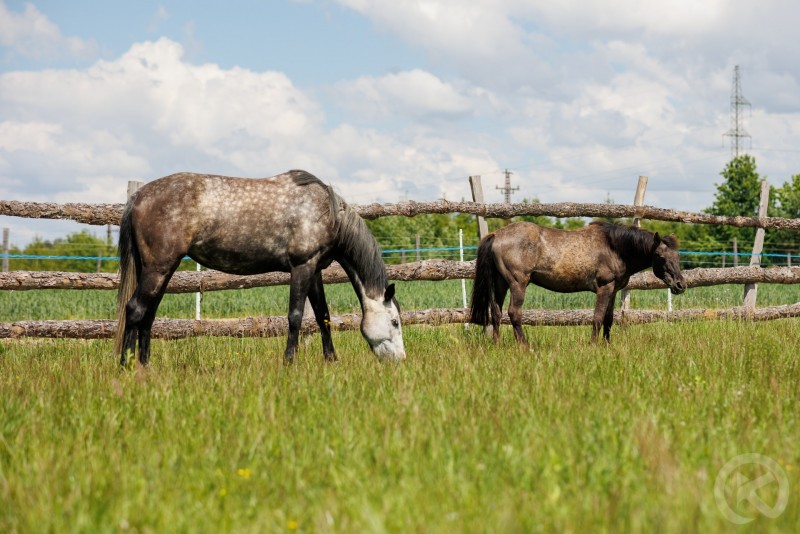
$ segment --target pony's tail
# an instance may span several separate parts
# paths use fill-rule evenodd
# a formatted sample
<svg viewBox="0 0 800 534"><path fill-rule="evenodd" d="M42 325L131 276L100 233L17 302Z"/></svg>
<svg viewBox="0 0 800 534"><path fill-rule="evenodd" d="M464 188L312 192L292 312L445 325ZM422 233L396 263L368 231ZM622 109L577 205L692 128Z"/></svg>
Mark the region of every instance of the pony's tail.
<svg viewBox="0 0 800 534"><path fill-rule="evenodd" d="M495 298L495 286L494 282L497 272L493 250L494 233L490 233L481 240L477 253L474 281L471 298L470 323L483 326L488 326L492 318L499 308Z"/></svg>
<svg viewBox="0 0 800 534"><path fill-rule="evenodd" d="M134 235L131 219L132 202L129 201L123 213L120 223L118 250L120 259L119 268L119 286L117 300L117 327L115 335L115 354L120 355L123 348L123 344L126 322L126 305L132 297L137 285L137 279L135 255L136 255Z"/></svg>

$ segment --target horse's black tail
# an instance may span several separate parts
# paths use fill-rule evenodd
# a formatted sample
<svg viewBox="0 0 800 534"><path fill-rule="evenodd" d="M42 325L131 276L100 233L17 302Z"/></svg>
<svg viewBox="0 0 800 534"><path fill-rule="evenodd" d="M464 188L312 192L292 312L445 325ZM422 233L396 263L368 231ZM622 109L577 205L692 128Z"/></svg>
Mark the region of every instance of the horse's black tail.
<svg viewBox="0 0 800 534"><path fill-rule="evenodd" d="M495 279L497 275L497 269L495 263L494 253L492 249L494 238L494 233L490 233L481 240L477 253L474 281L471 300L470 323L486 326L493 322L492 316L500 313L498 304L495 297Z"/></svg>
<svg viewBox="0 0 800 534"><path fill-rule="evenodd" d="M131 218L132 201L129 201L124 210L120 223L118 250L120 259L119 270L119 286L117 300L117 327L115 335L115 351L117 355L121 354L126 322L126 305L132 297L137 285L136 260L137 252Z"/></svg>

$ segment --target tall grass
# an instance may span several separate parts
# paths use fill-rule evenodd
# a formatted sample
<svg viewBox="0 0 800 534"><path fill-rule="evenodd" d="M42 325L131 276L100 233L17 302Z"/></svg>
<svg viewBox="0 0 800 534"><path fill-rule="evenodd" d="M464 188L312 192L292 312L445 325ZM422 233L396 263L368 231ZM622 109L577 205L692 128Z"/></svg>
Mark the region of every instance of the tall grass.
<svg viewBox="0 0 800 534"><path fill-rule="evenodd" d="M767 323L721 322L639 325L620 328L611 346L587 344L587 328L526 328L533 351L519 351L506 328L497 347L476 330L458 326L405 328L408 360L400 365L380 365L356 332L335 333L339 364L323 364L318 336L305 337L295 366L282 366L283 339L198 338L154 342L152 365L147 370L119 371L109 341L47 340L4 341L0 362L0 532L232 532L318 531L323 532L728 532L736 529L717 508L713 491L717 473L730 458L753 451L775 459L788 476L791 490L788 508L775 520L762 516L745 501L736 510L755 519L749 527L766 532L796 532L800 526L800 432L797 348L800 337L800 321L784 320ZM774 503L774 488L766 487L760 497Z"/></svg>

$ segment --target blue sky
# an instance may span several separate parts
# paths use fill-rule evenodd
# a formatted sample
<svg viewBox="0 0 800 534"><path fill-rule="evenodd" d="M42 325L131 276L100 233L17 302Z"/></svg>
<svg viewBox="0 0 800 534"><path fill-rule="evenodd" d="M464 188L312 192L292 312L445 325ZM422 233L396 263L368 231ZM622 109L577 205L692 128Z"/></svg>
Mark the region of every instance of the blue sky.
<svg viewBox="0 0 800 534"><path fill-rule="evenodd" d="M741 67L743 93L752 104L743 117L753 142L745 145L770 183L778 186L800 172L800 56L794 53L800 4L787 0L677 0L668 3L649 0L564 1L526 0L341 0L192 2L0 1L0 195L1 199L61 202L122 202L128 180L149 181L181 170L244 176L267 176L302 167L330 183L351 203L469 198L468 175L481 174L488 202L501 202L502 169L512 170L513 199L537 198L543 202L631 202L638 175L649 175L647 205L697 211L711 204L719 174L731 156L729 140L731 78L735 64ZM21 247L36 236L51 240L79 227L68 223L0 217L0 225L11 228L11 241Z"/></svg>

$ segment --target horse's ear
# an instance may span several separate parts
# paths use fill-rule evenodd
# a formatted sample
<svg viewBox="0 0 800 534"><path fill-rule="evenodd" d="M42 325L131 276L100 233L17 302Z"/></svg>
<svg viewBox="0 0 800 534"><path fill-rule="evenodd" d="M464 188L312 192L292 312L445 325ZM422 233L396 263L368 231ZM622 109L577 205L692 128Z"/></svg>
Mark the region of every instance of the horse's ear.
<svg viewBox="0 0 800 534"><path fill-rule="evenodd" d="M393 283L386 287L384 298L386 302L390 302L394 297L395 293L395 286Z"/></svg>
<svg viewBox="0 0 800 534"><path fill-rule="evenodd" d="M653 246L654 250L656 248L661 244L662 240L658 232L657 231L654 235Z"/></svg>

